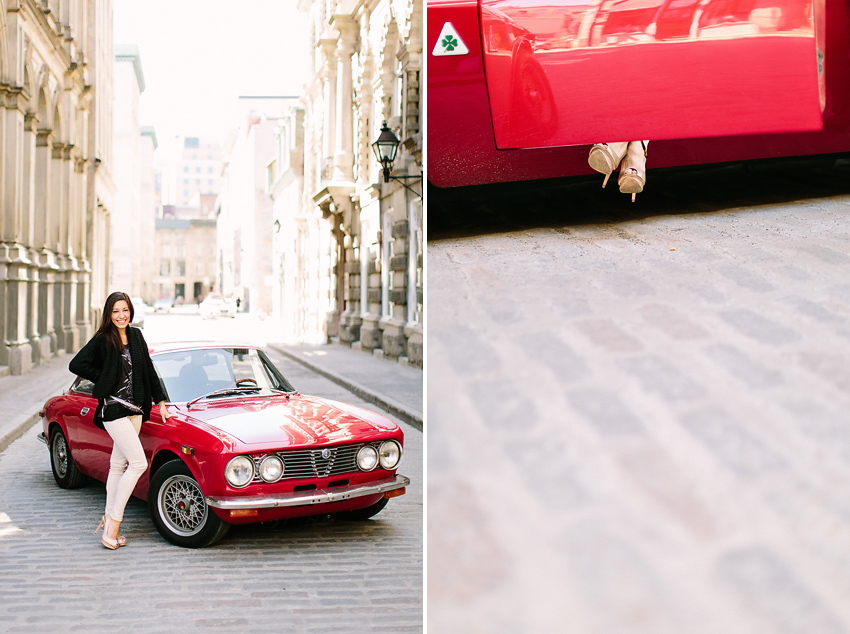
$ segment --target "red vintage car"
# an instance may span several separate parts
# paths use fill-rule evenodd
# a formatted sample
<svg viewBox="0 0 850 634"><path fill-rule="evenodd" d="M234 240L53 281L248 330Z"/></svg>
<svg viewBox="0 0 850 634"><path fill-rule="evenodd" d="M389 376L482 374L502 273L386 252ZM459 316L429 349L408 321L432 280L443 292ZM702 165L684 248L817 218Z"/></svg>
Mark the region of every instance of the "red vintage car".
<svg viewBox="0 0 850 634"><path fill-rule="evenodd" d="M850 25L850 4L836 0L482 0L429 0L427 7L427 172L430 183L444 187L591 174L587 161L590 144L651 139L647 168L701 164L787 156L850 152Z"/></svg>
<svg viewBox="0 0 850 634"><path fill-rule="evenodd" d="M143 424L140 436L150 467L140 479L133 495L147 501L155 527L168 542L185 547L205 547L223 538L231 524L241 524L328 513L347 519L365 520L382 510L390 498L403 494L410 479L396 473L403 449L403 432L394 422L374 412L326 399L298 394L261 350L250 346L209 344L165 344L151 347L151 356L168 398L169 420L163 423L155 407L150 421ZM83 487L88 477L106 482L112 439L92 423L97 400L91 396L93 383L78 377L68 392L47 401L42 413L43 431L38 437L48 445L54 478L61 488Z"/></svg>

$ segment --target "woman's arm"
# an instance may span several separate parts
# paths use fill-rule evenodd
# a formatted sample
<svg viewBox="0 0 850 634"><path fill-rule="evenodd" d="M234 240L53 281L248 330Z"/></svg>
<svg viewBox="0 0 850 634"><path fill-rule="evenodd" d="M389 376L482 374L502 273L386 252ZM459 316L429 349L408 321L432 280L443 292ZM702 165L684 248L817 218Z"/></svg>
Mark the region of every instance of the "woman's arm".
<svg viewBox="0 0 850 634"><path fill-rule="evenodd" d="M103 341L99 335L95 335L75 356L69 364L69 370L76 375L97 383L102 373L103 367Z"/></svg>
<svg viewBox="0 0 850 634"><path fill-rule="evenodd" d="M164 403L167 397L162 388L162 384L151 359L146 342L143 335L140 330L134 329L138 334L141 341L141 346L143 354L144 370L148 377L148 380L151 386L151 392L153 401L159 405L161 415L165 410ZM164 420L168 416L163 416Z"/></svg>

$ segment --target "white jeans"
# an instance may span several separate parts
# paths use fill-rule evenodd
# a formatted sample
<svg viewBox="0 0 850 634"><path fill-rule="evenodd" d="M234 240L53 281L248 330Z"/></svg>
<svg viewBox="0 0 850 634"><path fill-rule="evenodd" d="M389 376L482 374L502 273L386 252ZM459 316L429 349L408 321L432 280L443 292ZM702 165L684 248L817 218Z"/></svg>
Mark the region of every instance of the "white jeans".
<svg viewBox="0 0 850 634"><path fill-rule="evenodd" d="M123 520L124 509L133 491L138 480L148 466L139 437L142 421L142 415L136 415L111 421L104 422L104 427L112 438L114 443L110 461L110 468L106 484L106 506L105 511L108 516L119 522Z"/></svg>

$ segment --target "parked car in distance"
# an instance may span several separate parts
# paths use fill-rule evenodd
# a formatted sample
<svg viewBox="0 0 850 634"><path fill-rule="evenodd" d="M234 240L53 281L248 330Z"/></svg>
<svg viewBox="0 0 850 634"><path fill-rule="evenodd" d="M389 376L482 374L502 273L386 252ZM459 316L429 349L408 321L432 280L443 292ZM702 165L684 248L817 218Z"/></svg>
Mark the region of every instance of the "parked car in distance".
<svg viewBox="0 0 850 634"><path fill-rule="evenodd" d="M222 538L232 524L243 524L322 514L335 514L339 519L366 520L382 510L391 498L404 494L410 479L396 473L403 451L403 432L394 422L374 412L327 399L299 394L259 348L249 346L193 343L153 345L150 355L168 397L169 420L163 421L155 407L150 420L142 425L140 439L150 466L138 482L133 495L147 501L154 527L171 544L193 548L209 546ZM59 487L69 489L84 486L89 478L106 482L113 443L107 433L92 424L98 401L91 395L93 383L78 377L66 393L49 399L41 412L43 429L38 438L48 445L53 476Z"/></svg>
<svg viewBox="0 0 850 634"><path fill-rule="evenodd" d="M163 312L169 312L173 305L173 298L169 297L165 298L160 298L155 301L153 305L154 312L158 313Z"/></svg>
<svg viewBox="0 0 850 634"><path fill-rule="evenodd" d="M132 325L143 329L147 312L147 306L140 297L130 297L134 310L134 317L132 323Z"/></svg>
<svg viewBox="0 0 850 634"><path fill-rule="evenodd" d="M214 292L208 295L199 305L199 311L201 316L206 319L221 316L235 317L236 313L236 303L234 298L223 298L220 293Z"/></svg>

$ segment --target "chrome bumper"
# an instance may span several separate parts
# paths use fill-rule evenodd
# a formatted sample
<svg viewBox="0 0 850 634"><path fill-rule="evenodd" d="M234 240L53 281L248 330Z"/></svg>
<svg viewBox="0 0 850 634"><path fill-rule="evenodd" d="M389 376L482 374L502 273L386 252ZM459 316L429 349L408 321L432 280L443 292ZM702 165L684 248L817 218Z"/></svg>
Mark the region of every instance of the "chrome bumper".
<svg viewBox="0 0 850 634"><path fill-rule="evenodd" d="M44 432L42 431L41 433L37 435L38 440L42 442L46 445L48 444L48 440Z"/></svg>
<svg viewBox="0 0 850 634"><path fill-rule="evenodd" d="M206 497L207 504L212 507L226 510L271 508L299 506L337 502L353 498L387 492L405 487L410 484L410 478L403 476L397 475L392 478L368 483L330 489L318 489L307 492L298 492L273 496L262 495L256 496L221 497L211 496Z"/></svg>

